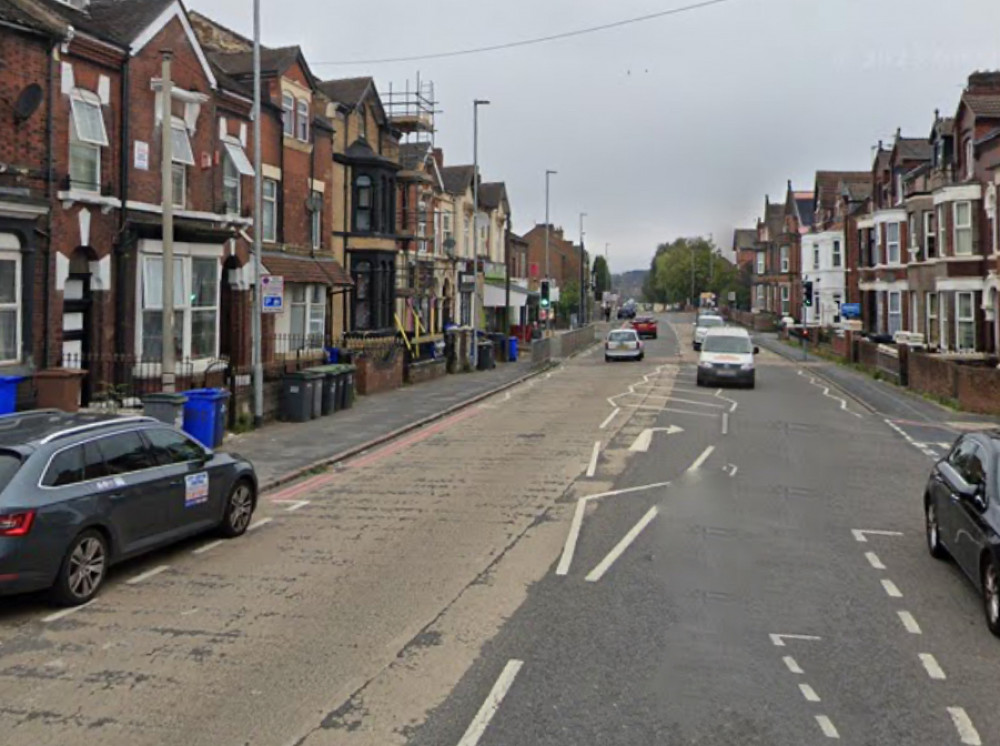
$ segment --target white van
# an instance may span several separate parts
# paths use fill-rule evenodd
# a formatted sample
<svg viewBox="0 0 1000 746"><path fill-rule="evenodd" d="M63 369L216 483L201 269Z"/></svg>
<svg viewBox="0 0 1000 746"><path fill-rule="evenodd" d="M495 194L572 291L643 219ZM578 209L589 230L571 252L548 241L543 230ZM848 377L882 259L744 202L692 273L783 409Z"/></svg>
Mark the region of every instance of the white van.
<svg viewBox="0 0 1000 746"><path fill-rule="evenodd" d="M738 327L715 327L707 329L702 342L696 380L698 386L717 385L728 383L743 385L753 389L755 385L755 356L759 350L755 347L749 334L745 329Z"/></svg>

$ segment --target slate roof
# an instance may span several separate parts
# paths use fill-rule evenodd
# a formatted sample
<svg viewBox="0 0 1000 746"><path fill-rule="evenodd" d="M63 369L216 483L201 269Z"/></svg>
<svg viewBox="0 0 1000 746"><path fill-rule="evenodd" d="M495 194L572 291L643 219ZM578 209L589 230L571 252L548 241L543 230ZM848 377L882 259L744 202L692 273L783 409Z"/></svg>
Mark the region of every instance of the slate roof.
<svg viewBox="0 0 1000 746"><path fill-rule="evenodd" d="M776 236L784 232L784 219L785 203L768 203L765 213L764 222L768 229L772 241Z"/></svg>
<svg viewBox="0 0 1000 746"><path fill-rule="evenodd" d="M506 188L504 182L495 182L493 183L482 183L479 187L479 198L480 206L489 210L498 209L501 205L506 195Z"/></svg>
<svg viewBox="0 0 1000 746"><path fill-rule="evenodd" d="M733 243L734 249L738 251L742 249L752 249L756 243L757 237L757 233L755 229L735 229L734 234Z"/></svg>
<svg viewBox="0 0 1000 746"><path fill-rule="evenodd" d="M318 86L321 91L333 101L353 108L359 104L369 88L373 83L373 78L369 76L362 77L325 81L320 82Z"/></svg>
<svg viewBox="0 0 1000 746"><path fill-rule="evenodd" d="M359 138L346 149L344 156L347 160L356 163L369 163L398 169L399 163L376 152L366 140Z"/></svg>
<svg viewBox="0 0 1000 746"><path fill-rule="evenodd" d="M8 24L27 29L48 35L64 33L67 24L40 4L29 0L6 0L0 4L0 24Z"/></svg>
<svg viewBox="0 0 1000 746"><path fill-rule="evenodd" d="M810 193L798 192L794 196L797 213L800 224L806 227L812 226L814 222L814 193Z"/></svg>
<svg viewBox="0 0 1000 746"><path fill-rule="evenodd" d="M977 94L965 93L962 98L963 103L967 105L977 117L992 118L1000 118L1000 95L996 94Z"/></svg>
<svg viewBox="0 0 1000 746"><path fill-rule="evenodd" d="M461 195L471 186L474 173L474 166L470 165L464 165L462 166L447 166L441 170L442 180L446 191L452 194Z"/></svg>
<svg viewBox="0 0 1000 746"><path fill-rule="evenodd" d="M35 0L42 6L55 14L80 31L125 47L162 14L162 12L176 0L93 0L85 10L77 9L53 0Z"/></svg>
<svg viewBox="0 0 1000 746"><path fill-rule="evenodd" d="M309 283L338 286L348 286L353 285L351 278L337 261L330 258L301 256L291 254L270 252L264 251L261 256L261 261L270 273L281 276L288 282Z"/></svg>
<svg viewBox="0 0 1000 746"><path fill-rule="evenodd" d="M212 53L211 58L214 64L218 65L225 73L237 79L252 76L253 72L253 52L238 52L236 53ZM295 46L277 48L261 48L261 70L267 72L282 73L297 61L301 53L300 47Z"/></svg>
<svg viewBox="0 0 1000 746"><path fill-rule="evenodd" d="M933 152L933 145L925 138L898 138L895 145L898 160L931 160Z"/></svg>
<svg viewBox="0 0 1000 746"><path fill-rule="evenodd" d="M431 145L427 142L415 142L400 144L399 157L400 164L404 170L412 171L421 169L431 151Z"/></svg>
<svg viewBox="0 0 1000 746"><path fill-rule="evenodd" d="M870 172L848 171L817 171L815 185L816 202L821 209L833 209L842 191L842 185L860 183L869 184L871 180Z"/></svg>

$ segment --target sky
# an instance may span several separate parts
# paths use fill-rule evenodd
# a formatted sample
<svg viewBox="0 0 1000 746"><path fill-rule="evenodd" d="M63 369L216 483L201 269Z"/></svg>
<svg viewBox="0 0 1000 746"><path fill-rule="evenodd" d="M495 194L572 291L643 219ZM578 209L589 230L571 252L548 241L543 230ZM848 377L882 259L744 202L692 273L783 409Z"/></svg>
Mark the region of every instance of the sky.
<svg viewBox="0 0 1000 746"><path fill-rule="evenodd" d="M264 46L300 45L316 76L325 79L372 75L382 93L420 77L434 82L439 105L436 142L451 165L473 162L473 99L490 99L492 105L480 109L480 162L484 181L506 181L517 233L545 220L545 170L551 168L550 215L576 241L582 212L587 250L607 253L612 272L647 268L657 244L681 236L708 235L728 250L734 227L753 227L767 194L781 202L789 178L797 190L811 190L816 170L867 170L877 141L890 142L900 127L904 136L927 136L936 110L953 115L969 72L1000 68L1000 1L980 0L730 0L714 6L587 35L501 51L416 62L373 64L361 61L487 46L566 32L676 8L693 0L475 0L261 0ZM189 6L246 35L252 34L251 0L188 0Z"/></svg>

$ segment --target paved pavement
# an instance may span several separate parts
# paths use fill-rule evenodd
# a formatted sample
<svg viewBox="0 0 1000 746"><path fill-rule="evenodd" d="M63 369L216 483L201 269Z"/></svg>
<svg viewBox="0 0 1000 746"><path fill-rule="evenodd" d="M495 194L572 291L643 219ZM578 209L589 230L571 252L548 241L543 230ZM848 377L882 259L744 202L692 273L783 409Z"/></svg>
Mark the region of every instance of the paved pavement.
<svg viewBox="0 0 1000 746"><path fill-rule="evenodd" d="M218 544L208 537L121 567L97 602L63 617L33 598L6 600L0 611L0 731L4 745L325 746L543 746L548 744L794 746L828 743L922 746L998 743L1000 711L995 702L998 643L986 630L977 593L951 564L930 559L923 542L921 496L930 460L880 415L810 377L809 367L764 350L759 357L756 390L715 390L696 387L688 317L670 316L642 363L603 363L598 349L415 432L268 496L248 537Z"/></svg>

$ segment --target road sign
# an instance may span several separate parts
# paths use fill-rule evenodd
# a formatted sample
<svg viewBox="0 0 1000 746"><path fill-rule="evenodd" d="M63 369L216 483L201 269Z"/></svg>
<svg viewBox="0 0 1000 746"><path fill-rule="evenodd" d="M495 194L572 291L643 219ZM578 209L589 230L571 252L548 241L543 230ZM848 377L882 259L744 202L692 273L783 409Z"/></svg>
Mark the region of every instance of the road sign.
<svg viewBox="0 0 1000 746"><path fill-rule="evenodd" d="M840 306L840 313L843 319L855 319L861 317L861 303L842 303Z"/></svg>
<svg viewBox="0 0 1000 746"><path fill-rule="evenodd" d="M283 299L283 276L267 275L262 275L261 279L262 289L262 313L275 314L284 312Z"/></svg>

